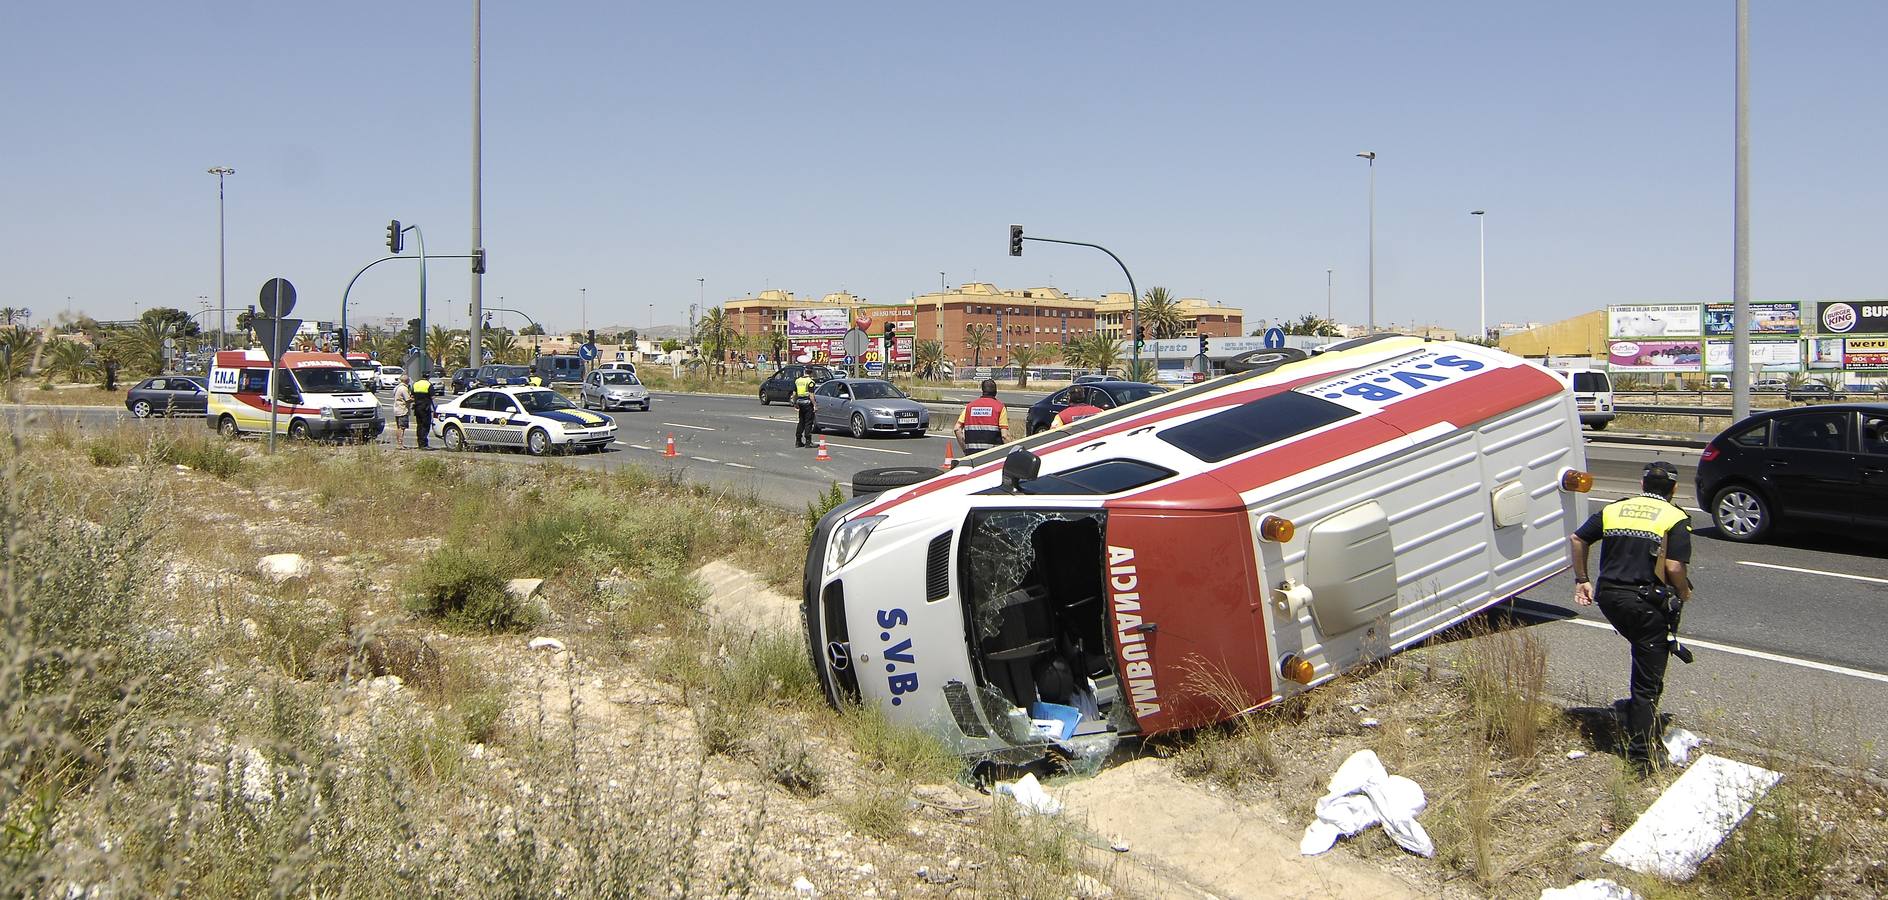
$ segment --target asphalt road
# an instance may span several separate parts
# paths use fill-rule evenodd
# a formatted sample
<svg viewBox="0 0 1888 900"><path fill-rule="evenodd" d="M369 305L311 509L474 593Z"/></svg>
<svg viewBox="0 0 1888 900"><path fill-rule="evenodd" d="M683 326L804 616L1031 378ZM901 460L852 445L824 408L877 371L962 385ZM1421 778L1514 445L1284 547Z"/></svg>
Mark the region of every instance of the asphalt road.
<svg viewBox="0 0 1888 900"><path fill-rule="evenodd" d="M1690 480L1698 451L1614 443L1590 434L1589 467L1596 475L1594 498L1607 501L1632 494L1644 463L1666 458L1680 467L1679 505L1693 509L1695 602L1685 611L1684 632L1698 656L1691 667L1672 662L1666 708L1700 730L1770 745L1800 746L1823 757L1888 770L1888 626L1874 614L1888 604L1888 545L1860 535L1785 534L1769 544L1747 545L1720 539L1691 496ZM857 469L896 465L939 466L947 440L937 432L921 437L859 439L828 433L828 462L793 446L793 411L788 406L762 406L751 398L659 393L650 412L616 412L620 441L606 452L561 458L566 465L607 470L627 465L648 466L753 496L795 511L834 483L845 489ZM1561 694L1602 705L1625 693L1627 649L1594 607L1574 607L1570 575L1531 590L1514 608L1549 643L1551 678ZM42 412L94 426L129 419L122 409L71 407ZM533 460L519 453L501 452L480 455L523 465ZM20 407L2 411L10 424L20 422ZM672 435L677 456L664 455Z"/></svg>

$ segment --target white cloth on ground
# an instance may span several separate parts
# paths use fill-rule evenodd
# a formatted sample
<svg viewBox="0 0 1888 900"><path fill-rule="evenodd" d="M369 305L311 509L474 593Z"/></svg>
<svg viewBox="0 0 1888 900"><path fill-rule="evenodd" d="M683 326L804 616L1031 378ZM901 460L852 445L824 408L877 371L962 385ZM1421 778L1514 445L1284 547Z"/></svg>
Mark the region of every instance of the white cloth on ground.
<svg viewBox="0 0 1888 900"><path fill-rule="evenodd" d="M1327 792L1316 804L1317 821L1308 826L1300 844L1301 855L1316 855L1329 851L1339 836L1351 836L1379 822L1397 844L1410 852L1432 858L1435 851L1433 842L1416 818L1426 806L1426 799L1420 786L1409 779L1389 774L1373 751L1360 750L1350 756L1331 777Z"/></svg>

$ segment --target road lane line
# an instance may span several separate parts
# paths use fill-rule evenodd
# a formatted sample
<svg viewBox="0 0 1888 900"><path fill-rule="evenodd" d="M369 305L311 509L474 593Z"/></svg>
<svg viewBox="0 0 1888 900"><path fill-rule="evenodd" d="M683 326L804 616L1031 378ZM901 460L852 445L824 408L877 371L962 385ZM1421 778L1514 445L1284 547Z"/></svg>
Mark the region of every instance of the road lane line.
<svg viewBox="0 0 1888 900"><path fill-rule="evenodd" d="M830 441L829 445L833 447L841 447L902 455L912 455L911 451L896 450L885 448L873 447L855 444L843 443L836 441Z"/></svg>
<svg viewBox="0 0 1888 900"><path fill-rule="evenodd" d="M744 469L752 469L755 467L737 462L727 462L724 464L732 467Z"/></svg>
<svg viewBox="0 0 1888 900"><path fill-rule="evenodd" d="M717 459L697 456L695 457L691 457L697 460L710 463L720 463L721 461Z"/></svg>
<svg viewBox="0 0 1888 900"><path fill-rule="evenodd" d="M782 422L795 421L795 419L786 417L776 417L754 416L751 415L744 417L756 421L777 422Z"/></svg>
<svg viewBox="0 0 1888 900"><path fill-rule="evenodd" d="M648 446L631 444L630 446L636 449L648 451L652 451L654 449Z"/></svg>
<svg viewBox="0 0 1888 900"><path fill-rule="evenodd" d="M1888 684L1888 675L1728 645L1686 637L1681 640L1688 647L1702 648L1731 654ZM1606 623L1577 618L1557 619L1518 609L1515 614L1546 622L1559 621L1614 632L1613 627Z"/></svg>
<svg viewBox="0 0 1888 900"><path fill-rule="evenodd" d="M1776 564L1750 561L1738 561L1738 564L1748 566L1779 570L1804 574L1810 574L1861 581L1878 584L1888 584L1888 579L1834 572Z"/></svg>
<svg viewBox="0 0 1888 900"><path fill-rule="evenodd" d="M709 431L716 431L717 429L711 427L691 425L680 423L664 422L661 424L673 427L678 427L687 429Z"/></svg>

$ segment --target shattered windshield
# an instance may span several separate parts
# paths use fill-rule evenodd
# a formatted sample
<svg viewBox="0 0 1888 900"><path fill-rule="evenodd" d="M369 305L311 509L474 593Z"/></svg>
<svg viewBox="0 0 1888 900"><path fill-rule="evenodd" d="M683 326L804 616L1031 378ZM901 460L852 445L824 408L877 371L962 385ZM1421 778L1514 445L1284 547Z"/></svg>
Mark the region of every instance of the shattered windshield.
<svg viewBox="0 0 1888 900"><path fill-rule="evenodd" d="M1061 593L1075 587L1075 593L1099 592L1103 562L1102 534L1105 516L1104 512L1031 510L993 510L974 513L966 542L964 579L978 639L996 638L1004 629L1006 609L1031 602L1044 593Z"/></svg>

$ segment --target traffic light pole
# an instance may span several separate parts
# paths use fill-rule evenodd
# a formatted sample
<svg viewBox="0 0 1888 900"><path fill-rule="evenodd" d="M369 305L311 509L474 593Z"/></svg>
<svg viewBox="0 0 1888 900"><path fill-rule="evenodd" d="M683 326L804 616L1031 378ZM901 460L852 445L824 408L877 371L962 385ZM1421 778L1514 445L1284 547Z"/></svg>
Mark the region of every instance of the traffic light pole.
<svg viewBox="0 0 1888 900"><path fill-rule="evenodd" d="M348 328L347 318L348 298L352 288L361 276L369 269L381 263L393 260L413 259L409 257L390 255L375 260L360 268L349 281L343 293L341 300L340 327L344 332ZM459 258L470 259L474 258L474 254L441 254L431 258ZM422 280L422 298L423 294L423 278Z"/></svg>
<svg viewBox="0 0 1888 900"><path fill-rule="evenodd" d="M1139 325L1138 318L1139 297L1131 273L1119 257L1111 251L1100 245L1092 243L1029 236L1025 234L1020 236L1021 240L1053 243L1087 247L1099 250L1112 258L1122 270L1129 284L1132 304L1130 321L1126 333L1131 341L1138 332ZM1135 341L1132 345L1132 367L1137 371L1140 366L1140 345Z"/></svg>

